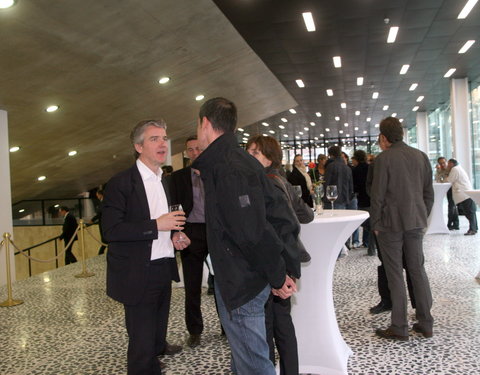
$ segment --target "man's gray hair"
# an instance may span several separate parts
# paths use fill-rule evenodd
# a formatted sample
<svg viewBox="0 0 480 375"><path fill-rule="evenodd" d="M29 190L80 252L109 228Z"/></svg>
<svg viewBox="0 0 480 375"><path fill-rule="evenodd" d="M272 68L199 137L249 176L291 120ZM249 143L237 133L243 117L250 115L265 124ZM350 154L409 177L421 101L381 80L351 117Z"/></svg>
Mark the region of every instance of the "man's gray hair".
<svg viewBox="0 0 480 375"><path fill-rule="evenodd" d="M144 120L139 122L133 129L130 135L130 137L133 147L136 143L142 145L144 141L144 132L149 126L153 126L159 128L167 129L166 122L162 119L157 120ZM135 158L137 158L141 155L134 149Z"/></svg>

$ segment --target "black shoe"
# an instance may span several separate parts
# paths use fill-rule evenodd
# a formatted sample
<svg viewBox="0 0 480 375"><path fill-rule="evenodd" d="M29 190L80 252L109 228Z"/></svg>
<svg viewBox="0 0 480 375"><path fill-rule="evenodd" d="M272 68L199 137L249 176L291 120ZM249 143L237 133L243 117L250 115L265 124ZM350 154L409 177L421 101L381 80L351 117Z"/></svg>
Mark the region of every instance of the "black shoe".
<svg viewBox="0 0 480 375"><path fill-rule="evenodd" d="M380 303L369 309L370 313L374 314L378 314L383 312L390 311L392 308L391 304L388 304L382 301Z"/></svg>
<svg viewBox="0 0 480 375"><path fill-rule="evenodd" d="M422 334L425 338L429 338L433 337L433 333L432 331L428 331L424 329L417 323L416 323L414 324L413 325L412 330L417 333Z"/></svg>
<svg viewBox="0 0 480 375"><path fill-rule="evenodd" d="M190 334L188 338L187 339L187 345L192 348L199 346L201 342L201 334Z"/></svg>
<svg viewBox="0 0 480 375"><path fill-rule="evenodd" d="M469 235L474 235L478 232L473 230L468 230L464 235L468 236Z"/></svg>
<svg viewBox="0 0 480 375"><path fill-rule="evenodd" d="M382 338L393 340L403 341L407 341L409 340L409 336L404 336L396 334L389 328L385 329L386 330L378 329L376 331L376 335Z"/></svg>
<svg viewBox="0 0 480 375"><path fill-rule="evenodd" d="M165 348L161 354L162 355L174 355L181 352L183 348L179 345L172 345L167 342Z"/></svg>
<svg viewBox="0 0 480 375"><path fill-rule="evenodd" d="M455 227L452 226L447 228L450 230L459 230L459 227Z"/></svg>

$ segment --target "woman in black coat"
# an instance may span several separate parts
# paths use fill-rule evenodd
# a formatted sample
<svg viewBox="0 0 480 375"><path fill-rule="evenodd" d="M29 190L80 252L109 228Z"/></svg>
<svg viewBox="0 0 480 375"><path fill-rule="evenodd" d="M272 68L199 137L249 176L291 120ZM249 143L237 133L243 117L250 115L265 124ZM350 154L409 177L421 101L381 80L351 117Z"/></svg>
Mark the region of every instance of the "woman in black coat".
<svg viewBox="0 0 480 375"><path fill-rule="evenodd" d="M301 155L296 155L294 159L294 164L292 172L288 177L288 182L295 186L296 185L301 187L302 192L302 196L301 196L305 203L312 207L313 207L312 190L312 184L311 179L307 172L306 173L306 168Z"/></svg>

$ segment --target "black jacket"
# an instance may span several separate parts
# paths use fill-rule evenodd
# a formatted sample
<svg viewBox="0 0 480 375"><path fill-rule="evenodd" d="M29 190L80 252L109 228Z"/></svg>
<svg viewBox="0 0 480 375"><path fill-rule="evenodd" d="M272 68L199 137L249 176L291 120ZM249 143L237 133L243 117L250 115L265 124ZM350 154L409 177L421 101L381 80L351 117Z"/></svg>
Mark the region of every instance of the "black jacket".
<svg viewBox="0 0 480 375"><path fill-rule="evenodd" d="M342 158L340 157L334 159L327 165L326 169L325 178L325 182L324 186L326 187L329 185L337 185L338 197L335 202L337 204L343 204L347 205L351 201L354 192L353 188L353 184L352 171L350 167L346 165ZM324 200L325 202L329 202L325 193Z"/></svg>
<svg viewBox="0 0 480 375"><path fill-rule="evenodd" d="M299 229L281 193L267 177L260 163L238 146L237 140L233 134L229 133L221 136L211 143L193 163L192 168L200 170L205 192L205 211L208 243L217 285L228 310L236 309L252 299L269 284L275 288L280 288L285 281L286 269L282 253L285 247L280 237L298 234Z"/></svg>
<svg viewBox="0 0 480 375"><path fill-rule="evenodd" d="M104 235L109 244L109 250L107 254L107 294L112 298L124 304L135 305L142 297L146 289L150 262L152 241L158 238L158 233L156 220L151 218L145 189L138 167L135 165L115 176L106 184L105 197L103 202L102 223ZM179 277L175 258L171 258L172 280L179 281ZM169 198L168 190L164 181L162 180L168 202Z"/></svg>
<svg viewBox="0 0 480 375"><path fill-rule="evenodd" d="M193 196L191 174L191 167L187 167L174 172L169 176L169 179L167 179L170 191L171 204L181 204L187 218L193 208Z"/></svg>
<svg viewBox="0 0 480 375"><path fill-rule="evenodd" d="M308 188L306 179L304 175L294 166L292 172L288 175L288 180L292 185L296 185L301 186L302 192L302 199L311 207L313 207L313 200L310 192Z"/></svg>
<svg viewBox="0 0 480 375"><path fill-rule="evenodd" d="M368 163L362 162L352 169L353 181L354 191L357 195L358 203L358 208L365 208L370 207L370 198L366 190L366 184L369 167Z"/></svg>
<svg viewBox="0 0 480 375"><path fill-rule="evenodd" d="M60 235L60 239L62 239L67 243L70 241L74 234L77 228L78 224L76 219L74 215L69 212L68 212L64 219L64 220L62 228L62 234ZM75 235L74 241L78 240L78 235Z"/></svg>

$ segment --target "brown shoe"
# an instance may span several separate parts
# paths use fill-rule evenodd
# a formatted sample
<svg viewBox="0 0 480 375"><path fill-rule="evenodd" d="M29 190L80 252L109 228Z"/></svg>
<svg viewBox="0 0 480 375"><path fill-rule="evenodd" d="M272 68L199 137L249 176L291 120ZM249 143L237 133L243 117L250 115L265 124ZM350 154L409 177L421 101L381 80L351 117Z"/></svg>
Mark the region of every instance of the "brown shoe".
<svg viewBox="0 0 480 375"><path fill-rule="evenodd" d="M409 340L409 336L404 336L396 334L389 328L388 328L384 330L382 329L377 329L375 333L376 333L376 335L382 338L393 340L403 341L407 341Z"/></svg>
<svg viewBox="0 0 480 375"><path fill-rule="evenodd" d="M164 350L161 354L162 355L174 355L181 352L183 348L179 345L172 345L167 342Z"/></svg>
<svg viewBox="0 0 480 375"><path fill-rule="evenodd" d="M412 329L415 332L421 334L426 338L430 338L433 337L433 332L431 331L427 331L422 328L418 323L414 323L416 324L413 324Z"/></svg>

